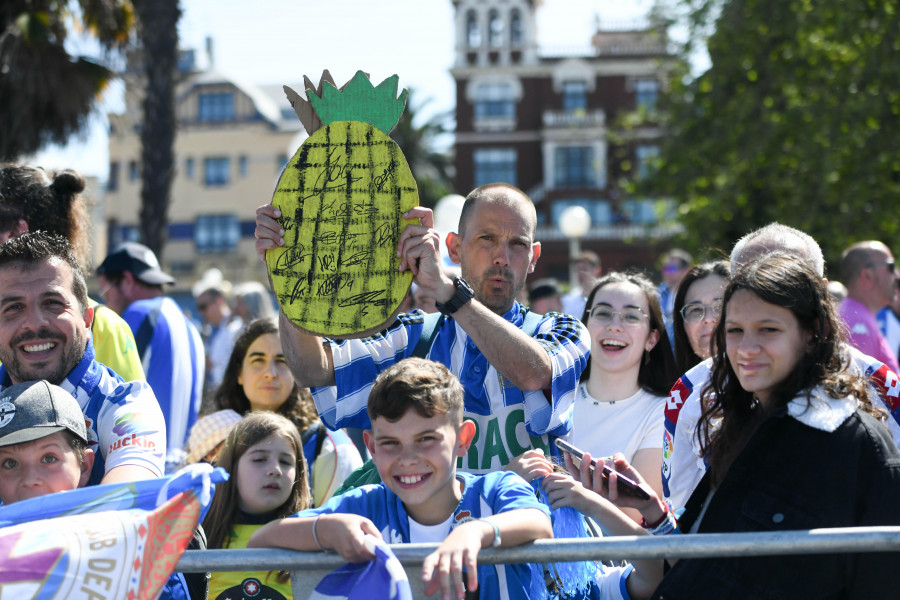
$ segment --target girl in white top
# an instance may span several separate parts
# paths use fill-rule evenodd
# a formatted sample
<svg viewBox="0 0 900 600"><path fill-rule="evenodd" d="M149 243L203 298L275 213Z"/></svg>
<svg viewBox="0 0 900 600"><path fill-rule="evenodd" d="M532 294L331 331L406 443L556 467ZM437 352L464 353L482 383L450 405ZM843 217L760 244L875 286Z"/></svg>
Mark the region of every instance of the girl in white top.
<svg viewBox="0 0 900 600"><path fill-rule="evenodd" d="M676 378L673 356L663 321L656 289L650 281L640 274L613 272L600 279L589 295L582 320L591 336L591 354L590 361L582 376L575 402L573 428L567 439L576 446L596 457L608 457L620 451L657 493L662 496L661 474L664 408L666 396ZM639 521L640 517L635 511L631 516Z"/></svg>

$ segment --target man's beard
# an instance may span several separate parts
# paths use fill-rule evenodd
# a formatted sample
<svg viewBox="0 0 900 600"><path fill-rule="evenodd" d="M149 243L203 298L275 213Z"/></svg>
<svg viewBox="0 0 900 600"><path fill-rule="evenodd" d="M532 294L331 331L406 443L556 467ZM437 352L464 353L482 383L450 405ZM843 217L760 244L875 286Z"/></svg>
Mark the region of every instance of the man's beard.
<svg viewBox="0 0 900 600"><path fill-rule="evenodd" d="M481 303L494 312L498 313L502 313L509 309L518 294L521 290L521 286L517 289L513 272L508 267L492 267L483 272L480 277L470 279L464 274L464 279L472 284L475 296ZM501 297L496 294L487 295L485 287L493 285L487 281L494 277L502 277L509 288L509 292Z"/></svg>
<svg viewBox="0 0 900 600"><path fill-rule="evenodd" d="M64 336L48 329L42 329L36 332L25 332L12 340L9 347L0 350L0 359L14 382L34 381L44 379L55 385L62 383L67 375L82 359L86 347L87 337L81 337L80 332L67 344ZM38 339L49 340L63 346L62 352L58 360L54 363L49 362L43 365L26 365L20 360L21 352L14 349L24 342Z"/></svg>

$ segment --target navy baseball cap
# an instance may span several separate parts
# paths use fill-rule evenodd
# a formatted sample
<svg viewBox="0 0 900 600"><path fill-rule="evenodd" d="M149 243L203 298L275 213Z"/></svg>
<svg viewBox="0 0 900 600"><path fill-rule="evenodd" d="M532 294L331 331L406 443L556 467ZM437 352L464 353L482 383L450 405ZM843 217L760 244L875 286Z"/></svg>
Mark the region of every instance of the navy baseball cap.
<svg viewBox="0 0 900 600"><path fill-rule="evenodd" d="M68 430L86 443L88 441L84 415L76 399L68 392L57 386L43 380L19 383L0 392L0 447L23 443L43 438L59 431Z"/></svg>
<svg viewBox="0 0 900 600"><path fill-rule="evenodd" d="M153 285L174 284L175 279L161 270L157 257L147 246L133 242L126 242L112 251L97 268L97 275L103 275L128 271L136 278L145 283Z"/></svg>

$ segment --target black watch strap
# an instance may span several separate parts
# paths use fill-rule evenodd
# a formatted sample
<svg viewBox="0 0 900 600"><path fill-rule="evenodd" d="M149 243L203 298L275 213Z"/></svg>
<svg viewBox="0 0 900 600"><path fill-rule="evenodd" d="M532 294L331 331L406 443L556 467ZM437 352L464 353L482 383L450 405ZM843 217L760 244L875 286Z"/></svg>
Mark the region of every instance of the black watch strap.
<svg viewBox="0 0 900 600"><path fill-rule="evenodd" d="M436 307L443 315L451 315L473 298L474 292L467 282L460 277L455 277L453 281L455 288L455 292L448 302L444 303L436 303Z"/></svg>

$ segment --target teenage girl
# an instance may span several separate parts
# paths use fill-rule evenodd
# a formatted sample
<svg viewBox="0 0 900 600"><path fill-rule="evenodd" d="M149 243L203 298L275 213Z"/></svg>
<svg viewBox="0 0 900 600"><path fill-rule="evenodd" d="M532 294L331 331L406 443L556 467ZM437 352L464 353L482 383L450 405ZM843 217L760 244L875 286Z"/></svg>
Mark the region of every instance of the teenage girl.
<svg viewBox="0 0 900 600"><path fill-rule="evenodd" d="M209 511L203 522L208 549L245 548L250 537L259 527L273 520L283 518L310 507L310 495L300 437L294 424L283 416L270 412L253 412L238 423L229 435L216 464L230 473L230 479L218 485ZM209 585L209 600L252 597L292 599L290 578L286 572L227 572L212 573Z"/></svg>
<svg viewBox="0 0 900 600"><path fill-rule="evenodd" d="M608 457L620 451L658 495L662 495L661 474L664 406L666 397L675 379L674 362L655 287L648 279L638 274L613 272L600 279L589 295L582 320L591 336L591 352L589 365L583 373L576 395L571 443L596 457ZM631 516L638 522L641 516L631 511Z"/></svg>
<svg viewBox="0 0 900 600"><path fill-rule="evenodd" d="M273 411L291 420L301 434L303 452L308 463L313 506L319 506L334 494L346 477L363 463L359 453L345 432L327 430L319 419L309 390L297 385L287 364L276 324L272 319L258 319L249 323L237 338L221 384L216 391L215 400L218 409L230 409L243 416L253 411Z"/></svg>
<svg viewBox="0 0 900 600"><path fill-rule="evenodd" d="M740 268L723 294L723 311L714 334L713 370L709 385L704 390L704 409L697 435L710 468L688 501L680 521L682 531L703 533L758 532L900 524L895 502L900 495L900 456L883 421L885 413L870 402L867 382L851 367L849 354L841 349L845 343L844 325L828 297L823 279L794 254L768 254ZM664 578L653 598L700 600L726 598L877 598L900 588L900 574L896 568L897 553L842 553L784 556L742 556L679 560Z"/></svg>

